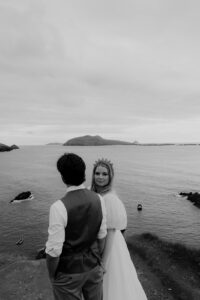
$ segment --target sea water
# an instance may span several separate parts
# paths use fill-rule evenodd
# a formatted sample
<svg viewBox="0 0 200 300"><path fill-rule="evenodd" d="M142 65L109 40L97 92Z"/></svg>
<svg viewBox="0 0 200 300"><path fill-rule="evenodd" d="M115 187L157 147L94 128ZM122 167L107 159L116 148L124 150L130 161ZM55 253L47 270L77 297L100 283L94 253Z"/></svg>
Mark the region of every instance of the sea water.
<svg viewBox="0 0 200 300"><path fill-rule="evenodd" d="M128 227L126 235L138 234L146 232L150 232L166 240L174 242L180 242L188 246L200 249L200 241L199 237L200 227L200 210L187 200L177 195L182 191L200 192L200 146L118 146L70 147L59 145L47 146L23 146L18 150L0 153L0 253L11 253L34 257L38 250L44 246L47 239L48 217L50 205L65 194L66 189L56 168L57 159L65 152L73 152L83 157L87 165L86 174L86 187L91 184L91 174L94 162L99 158L108 158L113 162L115 171L114 188L125 205L128 216ZM29 190L33 193L34 199L16 203L9 203L20 192ZM22 235L24 241L20 246L15 244ZM143 207L142 211L138 211L136 206L140 203Z"/></svg>

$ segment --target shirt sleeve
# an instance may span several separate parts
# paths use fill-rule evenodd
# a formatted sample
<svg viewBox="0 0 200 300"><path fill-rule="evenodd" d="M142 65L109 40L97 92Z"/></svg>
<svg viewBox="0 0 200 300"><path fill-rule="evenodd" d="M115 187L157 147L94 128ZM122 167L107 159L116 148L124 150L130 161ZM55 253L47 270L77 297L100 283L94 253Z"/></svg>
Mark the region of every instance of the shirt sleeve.
<svg viewBox="0 0 200 300"><path fill-rule="evenodd" d="M62 201L58 200L50 207L49 220L48 235L48 239L46 245L46 253L53 257L57 257L60 256L65 238L65 228L67 225L67 212L65 207Z"/></svg>
<svg viewBox="0 0 200 300"><path fill-rule="evenodd" d="M99 195L101 203L102 213L102 220L100 228L98 235L98 239L102 239L107 235L107 231L106 216L106 210L105 206L104 199Z"/></svg>
<svg viewBox="0 0 200 300"><path fill-rule="evenodd" d="M110 229L115 229L122 230L126 228L127 226L127 217L126 210L124 205L117 195L113 192L112 192L105 195L104 198L106 208L107 218L107 228Z"/></svg>

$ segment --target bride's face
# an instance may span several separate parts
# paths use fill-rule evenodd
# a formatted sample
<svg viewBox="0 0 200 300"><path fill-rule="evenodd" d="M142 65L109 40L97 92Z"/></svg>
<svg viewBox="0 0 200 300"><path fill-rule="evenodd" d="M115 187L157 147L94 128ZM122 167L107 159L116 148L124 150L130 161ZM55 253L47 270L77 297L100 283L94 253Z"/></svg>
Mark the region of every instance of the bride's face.
<svg viewBox="0 0 200 300"><path fill-rule="evenodd" d="M99 165L99 167L98 165L94 174L94 178L95 184L102 187L106 186L109 182L109 174L107 168L103 166Z"/></svg>

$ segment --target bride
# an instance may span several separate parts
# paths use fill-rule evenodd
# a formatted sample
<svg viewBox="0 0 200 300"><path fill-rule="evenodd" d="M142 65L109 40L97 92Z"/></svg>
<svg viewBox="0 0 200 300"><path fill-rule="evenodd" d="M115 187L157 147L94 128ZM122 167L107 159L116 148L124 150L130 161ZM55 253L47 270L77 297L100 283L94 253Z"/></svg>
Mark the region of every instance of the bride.
<svg viewBox="0 0 200 300"><path fill-rule="evenodd" d="M92 190L104 197L107 214L107 226L108 232L106 240L106 243L103 255L103 263L105 270L103 285L103 300L146 300L148 300L138 278L135 268L132 261L124 238L121 231L125 229L127 225L127 217L124 205L112 189L112 185L114 174L113 166L111 162L106 159L99 159L95 164L93 169L91 190Z"/></svg>

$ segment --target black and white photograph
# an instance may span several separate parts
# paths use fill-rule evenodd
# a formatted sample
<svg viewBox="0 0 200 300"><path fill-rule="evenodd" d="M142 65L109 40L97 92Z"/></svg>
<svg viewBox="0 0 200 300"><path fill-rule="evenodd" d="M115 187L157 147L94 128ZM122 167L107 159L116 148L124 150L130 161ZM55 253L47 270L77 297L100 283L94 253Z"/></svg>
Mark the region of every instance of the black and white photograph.
<svg viewBox="0 0 200 300"><path fill-rule="evenodd" d="M0 300L200 300L200 66L200 2L195 0L6 0L0 0L0 238Z"/></svg>

